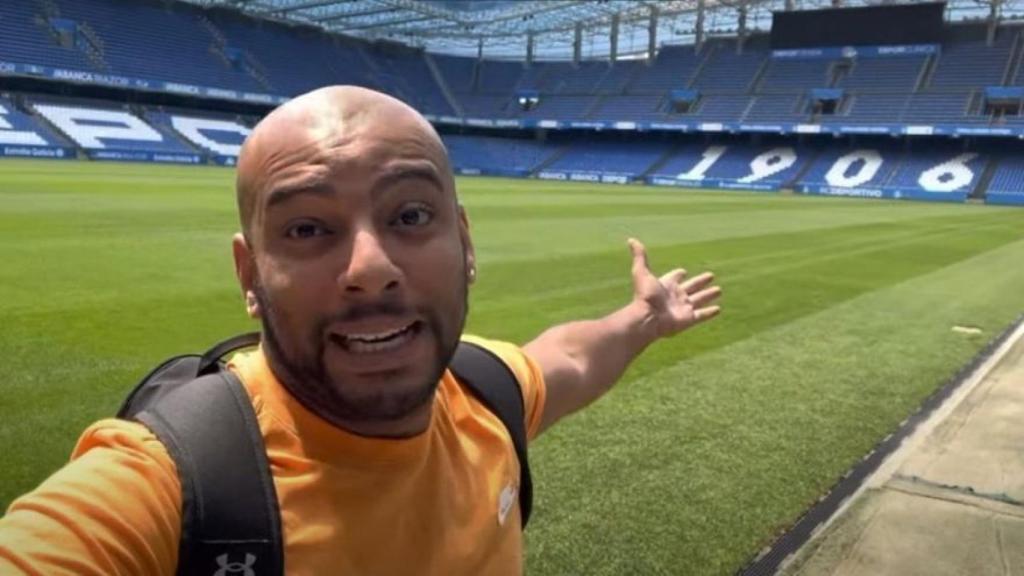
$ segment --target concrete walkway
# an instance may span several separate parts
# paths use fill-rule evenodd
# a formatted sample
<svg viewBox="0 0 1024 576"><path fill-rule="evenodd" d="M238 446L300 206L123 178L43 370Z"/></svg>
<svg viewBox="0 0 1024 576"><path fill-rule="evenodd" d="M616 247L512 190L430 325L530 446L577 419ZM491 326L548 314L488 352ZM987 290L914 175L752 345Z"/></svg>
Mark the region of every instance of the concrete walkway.
<svg viewBox="0 0 1024 576"><path fill-rule="evenodd" d="M1007 341L961 388L888 459L817 537L813 538L781 572L793 576L987 576L1024 575L1024 326L1020 327Z"/></svg>

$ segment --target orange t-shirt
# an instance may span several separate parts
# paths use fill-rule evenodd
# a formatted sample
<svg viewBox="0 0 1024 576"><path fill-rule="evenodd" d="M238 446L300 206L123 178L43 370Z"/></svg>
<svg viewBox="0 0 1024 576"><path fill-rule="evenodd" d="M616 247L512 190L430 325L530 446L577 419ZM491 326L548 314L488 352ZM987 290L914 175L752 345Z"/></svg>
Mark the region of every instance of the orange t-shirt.
<svg viewBox="0 0 1024 576"><path fill-rule="evenodd" d="M286 572L290 575L511 574L522 574L522 536L517 494L519 470L511 439L501 422L446 372L437 390L430 428L416 437L398 440L364 438L346 432L313 415L285 391L269 369L261 350L237 355L229 363L243 381L253 403L264 439L281 510ZM31 493L15 501L0 522L0 574L122 574L171 575L175 573L181 516L181 490L172 459L153 434L138 423L104 419L90 427L81 437L69 464ZM538 431L545 400L545 387L539 367L514 345L468 337L499 355L518 377L525 400L527 435L532 439Z"/></svg>

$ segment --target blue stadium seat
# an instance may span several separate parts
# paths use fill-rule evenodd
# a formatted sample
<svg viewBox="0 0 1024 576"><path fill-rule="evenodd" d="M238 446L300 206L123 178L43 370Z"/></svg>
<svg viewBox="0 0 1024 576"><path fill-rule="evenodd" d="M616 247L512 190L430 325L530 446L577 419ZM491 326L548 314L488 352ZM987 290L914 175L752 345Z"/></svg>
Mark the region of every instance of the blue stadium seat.
<svg viewBox="0 0 1024 576"><path fill-rule="evenodd" d="M998 158L995 171L987 189L987 194L997 194L1014 196L1019 198L1021 203L1024 203L1024 158L1013 155L1003 155Z"/></svg>
<svg viewBox="0 0 1024 576"><path fill-rule="evenodd" d="M933 150L917 150L905 157L887 184L890 188L919 190L927 192L970 192L978 181L987 159L980 154L940 148Z"/></svg>
<svg viewBox="0 0 1024 576"><path fill-rule="evenodd" d="M1016 31L1009 29L1003 29L998 33L994 46L988 46L984 40L978 39L955 40L944 44L929 86L930 90L951 90L1001 85L1008 65Z"/></svg>
<svg viewBox="0 0 1024 576"><path fill-rule="evenodd" d="M944 93L920 93L911 95L901 119L906 123L935 124L955 124L987 122L988 118L977 114L973 115L968 114L971 94L966 92L948 94Z"/></svg>
<svg viewBox="0 0 1024 576"><path fill-rule="evenodd" d="M1024 82L1024 58L1011 59L1021 33L1012 27L1001 27L992 47L983 42L983 25L950 26L940 54L800 60L773 58L766 34L751 35L740 52L735 39L712 38L701 47L662 45L653 61L538 61L531 64L426 53L418 49L331 35L313 27L289 26L227 10L206 10L190 4L124 0L49 0L0 3L0 53L5 61L50 66L239 91L290 96L329 84L355 84L389 92L429 115L479 118L711 123L767 123L987 125L994 121L983 109L979 94L983 87ZM809 89L839 87L847 91L836 114L811 113ZM668 110L670 90L692 89L699 97L691 112L679 114ZM522 113L515 100L517 90L540 91L540 106ZM75 43L61 47L54 22L77 35L86 36L92 52ZM1013 117L999 121L1016 126L1024 121Z"/></svg>
<svg viewBox="0 0 1024 576"><path fill-rule="evenodd" d="M32 100L31 108L53 125L78 146L92 153L137 152L148 154L193 156L199 158L198 150L186 142L171 130L148 124L126 107L100 101L46 97L37 97Z"/></svg>
<svg viewBox="0 0 1024 576"><path fill-rule="evenodd" d="M638 67L626 92L632 94L651 94L656 93L663 94L670 90L687 88L690 84L692 76L704 57L704 53L698 54L692 46L665 46L660 50L652 65Z"/></svg>
<svg viewBox="0 0 1024 576"><path fill-rule="evenodd" d="M596 120L615 121L656 121L665 119L665 113L661 110L665 97L656 95L645 95L623 96L607 96L602 99L591 117Z"/></svg>
<svg viewBox="0 0 1024 576"><path fill-rule="evenodd" d="M245 138L251 131L250 127L240 122L238 118L228 115L221 115L210 113L198 113L194 111L166 111L147 111L144 115L145 120L165 133L175 133L192 145L216 156L227 157L237 157Z"/></svg>
<svg viewBox="0 0 1024 576"><path fill-rule="evenodd" d="M555 144L522 139L514 139L479 136L445 135L443 139L449 155L453 168L461 172L473 171L486 174L515 175L527 175L537 168L559 149Z"/></svg>
<svg viewBox="0 0 1024 576"><path fill-rule="evenodd" d="M832 60L815 59L807 60L779 59L769 58L766 70L760 81L757 91L764 94L791 93L803 93L812 88L821 88L831 86L830 72L833 64Z"/></svg>
<svg viewBox="0 0 1024 576"><path fill-rule="evenodd" d="M675 181L681 184L686 183L696 187L728 187L762 189L775 189L787 183L811 160L812 151L788 144L754 146L747 144L717 143L713 144L688 144L674 151L664 163L653 172L652 177Z"/></svg>
<svg viewBox="0 0 1024 576"><path fill-rule="evenodd" d="M547 167L546 170L577 173L616 174L635 176L641 175L669 151L668 145L656 142L576 142L571 145L565 153Z"/></svg>
<svg viewBox="0 0 1024 576"><path fill-rule="evenodd" d="M808 106L803 96L794 94L764 94L754 98L753 104L742 119L748 123L775 122L801 122L807 120L808 114L803 108Z"/></svg>
<svg viewBox="0 0 1024 576"><path fill-rule="evenodd" d="M588 117L588 114L597 101L597 96L576 96L542 95L537 107L522 113L522 117L534 119L575 120L582 120Z"/></svg>
<svg viewBox="0 0 1024 576"><path fill-rule="evenodd" d="M738 95L716 94L704 96L698 104L696 119L703 122L738 122L747 112L750 108L754 98L746 94Z"/></svg>
<svg viewBox="0 0 1024 576"><path fill-rule="evenodd" d="M65 147L73 145L65 137L61 136L37 118L18 109L13 102L5 98L0 98L0 145L35 146L58 146Z"/></svg>
<svg viewBox="0 0 1024 576"><path fill-rule="evenodd" d="M910 93L916 86L924 70L924 65L927 59L921 56L905 56L901 57L869 58L857 58L851 64L851 69L849 74L842 77L836 86L845 89L864 93L879 92L897 92Z"/></svg>
<svg viewBox="0 0 1024 576"><path fill-rule="evenodd" d="M474 88L474 78L478 67L476 61L470 58L438 54L430 56L441 73L449 89L458 94L471 92Z"/></svg>
<svg viewBox="0 0 1024 576"><path fill-rule="evenodd" d="M95 65L89 61L85 54L74 47L61 47L51 35L46 20L48 16L37 3L21 1L0 2L0 54L5 61L27 64L44 64L52 67L76 70L96 70Z"/></svg>
<svg viewBox="0 0 1024 576"><path fill-rule="evenodd" d="M797 184L802 185L825 186L852 189L879 189L887 183L897 168L903 155L895 146L866 145L859 147L844 148L840 147L828 148L819 155Z"/></svg>
<svg viewBox="0 0 1024 576"><path fill-rule="evenodd" d="M820 117L822 124L840 123L845 124L889 124L897 122L906 108L910 96L904 93L886 94L880 94L857 92L850 95L844 108L833 115L824 115Z"/></svg>
<svg viewBox="0 0 1024 576"><path fill-rule="evenodd" d="M479 75L477 89L479 94L495 95L510 95L516 88L526 71L524 63L515 62L495 61L484 60L478 65ZM461 58L465 61L470 59Z"/></svg>
<svg viewBox="0 0 1024 576"><path fill-rule="evenodd" d="M706 50L710 52L710 57L694 80L692 87L705 94L732 93L747 92L756 74L767 59L767 55L764 51L754 50L749 50L743 53L736 53L735 42L725 40L707 44Z"/></svg>

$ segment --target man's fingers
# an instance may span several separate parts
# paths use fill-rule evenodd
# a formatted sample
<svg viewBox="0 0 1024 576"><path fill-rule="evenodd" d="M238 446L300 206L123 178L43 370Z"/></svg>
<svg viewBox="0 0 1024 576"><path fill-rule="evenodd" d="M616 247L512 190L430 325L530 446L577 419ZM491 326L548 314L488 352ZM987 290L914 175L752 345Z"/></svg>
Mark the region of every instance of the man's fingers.
<svg viewBox="0 0 1024 576"><path fill-rule="evenodd" d="M634 277L649 272L646 250L643 244L638 240L634 238L629 238L627 241L633 257L632 270Z"/></svg>
<svg viewBox="0 0 1024 576"><path fill-rule="evenodd" d="M668 288L674 287L680 284L687 274L686 269L678 268L667 273L660 278L661 283Z"/></svg>
<svg viewBox="0 0 1024 576"><path fill-rule="evenodd" d="M721 294L721 287L716 286L699 291L689 296L689 300L691 304L695 309L704 307L709 303L718 298Z"/></svg>
<svg viewBox="0 0 1024 576"><path fill-rule="evenodd" d="M714 278L713 274L709 272L705 272L687 281L680 285L680 288L688 294L693 294L698 291L699 291L709 284Z"/></svg>
<svg viewBox="0 0 1024 576"><path fill-rule="evenodd" d="M694 314L695 322L702 322L718 315L721 310L719 306L712 306L710 307L705 307L694 310Z"/></svg>

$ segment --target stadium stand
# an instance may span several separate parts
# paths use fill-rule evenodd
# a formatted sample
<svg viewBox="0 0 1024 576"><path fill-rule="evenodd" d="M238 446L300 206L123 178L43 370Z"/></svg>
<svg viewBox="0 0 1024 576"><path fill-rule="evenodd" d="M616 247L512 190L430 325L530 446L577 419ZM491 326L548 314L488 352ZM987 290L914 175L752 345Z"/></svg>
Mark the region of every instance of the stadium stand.
<svg viewBox="0 0 1024 576"><path fill-rule="evenodd" d="M458 94L465 94L473 92L476 84L475 80L478 73L483 76L486 61L479 63L469 58L439 54L428 56L433 59L449 89ZM521 70L522 66L515 63L493 62L494 67L487 67L488 70L498 70L497 74L493 74L494 78L487 78L494 84L484 83L499 93L504 94L511 92L515 85L515 76L503 70L501 65L506 65ZM498 85L499 81L513 79L511 83Z"/></svg>
<svg viewBox="0 0 1024 576"><path fill-rule="evenodd" d="M824 115L819 118L823 124L883 124L902 116L910 96L904 93L892 94L879 94L859 92L850 96L845 106L839 113L832 115Z"/></svg>
<svg viewBox="0 0 1024 576"><path fill-rule="evenodd" d="M987 190L986 202L995 204L1018 205L1024 206L1024 159L1018 156L1005 154L1000 156Z"/></svg>
<svg viewBox="0 0 1024 576"><path fill-rule="evenodd" d="M644 64L636 61L619 61L611 65L609 71L598 86L597 92L601 94L620 94L624 93L634 77Z"/></svg>
<svg viewBox="0 0 1024 576"><path fill-rule="evenodd" d="M0 146L55 146L64 147L72 145L66 139L58 134L32 114L23 112L9 99L0 97Z"/></svg>
<svg viewBox="0 0 1024 576"><path fill-rule="evenodd" d="M107 0L54 0L50 5L57 7L61 15L75 21L81 29L91 30L99 52L98 58L92 60L92 68L125 76L245 90L260 90L261 88L246 70L230 66L226 60L218 61L219 57L226 59L222 47L218 51L215 37L200 25L191 10L168 10L148 2L111 2Z"/></svg>
<svg viewBox="0 0 1024 576"><path fill-rule="evenodd" d="M753 123L762 122L801 122L807 120L806 102L802 96L790 94L763 94L755 97L752 105L742 117L745 122Z"/></svg>
<svg viewBox="0 0 1024 576"><path fill-rule="evenodd" d="M1024 183L1024 167L1010 155L986 152L972 141L952 147L931 142L828 141L763 143L735 134L743 132L917 135L1024 135L1022 108L985 108L986 88L1024 86L1024 37L1017 26L1002 25L989 46L983 24L947 25L939 50L922 52L842 50L807 56L773 53L767 34L752 34L741 44L734 38L712 38L699 47L662 45L653 60L522 62L427 53L409 46L330 34L314 27L257 19L237 11L154 0L39 0L0 3L0 71L64 81L57 93L68 94L68 82L188 94L210 89L227 91L239 101L268 105L325 84L350 83L385 91L408 102L437 122L442 133L462 131L452 123L484 127L472 134L444 134L455 165L460 171L527 176L542 174L620 175L665 183L757 188L795 187L800 190L872 196L880 193L947 194L938 199L1011 195ZM232 163L254 119L208 111L202 102L177 102L177 109L135 95L131 106L106 100L31 95L0 98L0 142L6 155L51 149L92 158ZM639 129L639 135L619 138L527 138L538 129ZM660 130L734 134L709 145L704 135L649 139L641 131ZM537 101L522 107L519 97L529 92ZM834 90L823 107L819 90ZM676 178L698 169L700 178Z"/></svg>
<svg viewBox="0 0 1024 576"><path fill-rule="evenodd" d="M453 167L461 173L519 176L529 175L558 151L557 145L524 139L516 139L480 136L446 135L443 140L450 156Z"/></svg>
<svg viewBox="0 0 1024 576"><path fill-rule="evenodd" d="M884 146L871 145L860 147L837 147L825 150L819 156L799 181L799 186L825 188L851 196L872 196L881 197L880 193L875 194L889 179L896 170L901 153L895 145Z"/></svg>
<svg viewBox="0 0 1024 576"><path fill-rule="evenodd" d="M542 95L536 108L521 113L521 118L534 119L555 119L581 120L587 117L597 102L597 97L592 95L582 96Z"/></svg>
<svg viewBox="0 0 1024 576"><path fill-rule="evenodd" d="M236 117L183 110L149 110L144 115L145 120L164 133L175 133L195 147L210 154L217 163L232 165L239 154L241 146L252 129Z"/></svg>
<svg viewBox="0 0 1024 576"><path fill-rule="evenodd" d="M969 89L985 86L1002 85L1010 62L1010 50L1016 40L1017 31L1005 29L1000 31L993 46L988 46L984 41L976 39L959 39L972 29L950 28L952 40L944 44L928 88L932 90L961 89Z"/></svg>
<svg viewBox="0 0 1024 576"><path fill-rule="evenodd" d="M725 94L746 93L761 68L765 65L767 54L764 50L749 49L745 52L737 52L734 41L726 40L718 40L708 44L706 49L709 53L708 59L693 82L691 87L705 94Z"/></svg>
<svg viewBox="0 0 1024 576"><path fill-rule="evenodd" d="M545 168L545 172L561 172L583 174L620 175L633 179L640 176L646 171L667 152L667 145L656 142L628 141L626 142L578 142L568 147L562 155Z"/></svg>
<svg viewBox="0 0 1024 576"><path fill-rule="evenodd" d="M694 187L729 188L760 190L775 190L792 180L812 156L812 152L799 149L787 144L756 146L722 141L712 144L692 144L684 146L677 150L649 176L648 181L655 184Z"/></svg>
<svg viewBox="0 0 1024 576"><path fill-rule="evenodd" d="M82 70L92 70L93 66L84 52L77 49L74 44L73 34L66 34L63 39L50 22L61 15L55 11L45 12L29 2L0 2L0 53L7 60L32 64L45 64L51 66Z"/></svg>
<svg viewBox="0 0 1024 576"><path fill-rule="evenodd" d="M890 189L948 193L956 192L968 193L976 182L987 160L984 156L973 152L959 152L940 149L933 150L917 150L912 154L906 154L887 184Z"/></svg>
<svg viewBox="0 0 1024 576"><path fill-rule="evenodd" d="M656 121L664 118L665 114L662 108L664 100L664 95L639 95L631 96L617 95L604 97L597 106L592 115L592 119L612 121L627 119L638 121Z"/></svg>
<svg viewBox="0 0 1024 576"><path fill-rule="evenodd" d="M744 116L751 106L753 99L750 95L721 95L702 99L698 106L697 114L693 117L706 122L719 122L734 121Z"/></svg>
<svg viewBox="0 0 1024 576"><path fill-rule="evenodd" d="M474 88L481 94L499 94L504 95L512 93L518 86L525 70L524 64L516 62L511 62L483 60L477 65L478 75L478 82ZM455 58L461 60L468 60L465 58Z"/></svg>
<svg viewBox="0 0 1024 576"><path fill-rule="evenodd" d="M944 124L976 122L984 122L988 120L980 115L969 113L968 107L970 100L970 93L966 92L949 94L913 94L909 98L904 112L901 117L902 122L926 124Z"/></svg>
<svg viewBox="0 0 1024 576"><path fill-rule="evenodd" d="M663 94L670 90L686 88L690 85L692 75L698 67L702 59L693 46L667 46L660 51L652 65L640 67L635 74L626 92L632 94Z"/></svg>
<svg viewBox="0 0 1024 576"><path fill-rule="evenodd" d="M882 92L889 93L895 92L905 94L913 91L920 81L927 58L920 56L904 56L885 58L866 58L854 59L845 63L848 68L847 72L839 77L836 83L836 87L868 93Z"/></svg>
<svg viewBox="0 0 1024 576"><path fill-rule="evenodd" d="M202 159L195 149L171 131L153 127L137 116L125 105L120 106L94 101L40 97L33 98L30 105L33 110L78 146L86 151L90 158L100 160L127 160L199 163Z"/></svg>
<svg viewBox="0 0 1024 576"><path fill-rule="evenodd" d="M833 66L833 61L820 59L810 60L783 60L770 58L765 72L762 77L758 91L763 94L803 92L809 89L828 87L832 85L832 81L830 77Z"/></svg>

